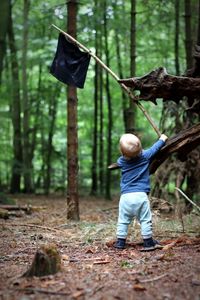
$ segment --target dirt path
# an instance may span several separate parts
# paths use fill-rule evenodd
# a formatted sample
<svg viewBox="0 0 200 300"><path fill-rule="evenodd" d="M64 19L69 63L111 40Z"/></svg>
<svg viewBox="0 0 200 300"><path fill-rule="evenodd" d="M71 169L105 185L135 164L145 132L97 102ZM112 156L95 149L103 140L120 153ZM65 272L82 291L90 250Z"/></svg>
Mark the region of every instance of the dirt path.
<svg viewBox="0 0 200 300"><path fill-rule="evenodd" d="M180 222L155 214L154 222L155 232L165 246L163 250L145 253L141 251L139 227L135 224L135 240L133 236L133 228L131 228L128 246L125 250L116 250L113 246L115 235L115 228L117 216L117 202L98 201L93 199L86 200L82 199L80 204L81 210L81 219L80 223L67 222L65 218L66 214L64 199L31 198L18 201L24 204L29 202L34 206L44 206L45 208L34 212L30 215L25 214L19 218L14 217L1 221L0 264L1 275L0 282L0 299L8 300L49 299L106 299L142 299L146 300L157 299L200 300L200 239L198 235L199 225L199 218L195 216L185 219L186 234L181 234ZM41 244L52 243L56 244L62 257L62 271L54 275L29 279L21 277L30 265L37 249Z"/></svg>

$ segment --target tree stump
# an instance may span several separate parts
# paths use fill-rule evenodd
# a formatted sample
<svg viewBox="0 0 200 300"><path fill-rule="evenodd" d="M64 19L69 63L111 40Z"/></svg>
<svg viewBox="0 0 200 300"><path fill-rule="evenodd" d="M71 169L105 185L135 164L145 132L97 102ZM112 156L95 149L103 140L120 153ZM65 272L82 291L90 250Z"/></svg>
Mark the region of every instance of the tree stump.
<svg viewBox="0 0 200 300"><path fill-rule="evenodd" d="M23 277L30 277L34 276L39 277L54 274L61 270L61 257L56 246L57 245L51 244L47 245L43 245L40 249L38 249L35 255L31 266L23 275Z"/></svg>

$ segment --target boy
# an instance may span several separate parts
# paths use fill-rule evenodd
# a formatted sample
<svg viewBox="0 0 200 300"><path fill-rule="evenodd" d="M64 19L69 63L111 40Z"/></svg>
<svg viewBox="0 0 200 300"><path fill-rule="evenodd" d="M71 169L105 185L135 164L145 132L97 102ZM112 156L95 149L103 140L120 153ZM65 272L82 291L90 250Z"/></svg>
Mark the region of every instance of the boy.
<svg viewBox="0 0 200 300"><path fill-rule="evenodd" d="M166 135L162 134L157 142L150 148L146 150L142 149L141 143L138 137L132 134L123 134L120 139L119 145L122 156L120 156L117 162L118 165L121 169L121 181L120 185L121 189L121 195L119 205L119 213L117 227L117 240L114 246L119 249L124 249L125 247L126 239L128 231L128 226L134 217L137 218L141 226L141 232L144 242L143 247L144 245L143 251L150 251L161 247L157 241L152 239L152 220L150 206L148 198L148 194L150 191L149 165L153 157L165 144L168 137Z"/></svg>

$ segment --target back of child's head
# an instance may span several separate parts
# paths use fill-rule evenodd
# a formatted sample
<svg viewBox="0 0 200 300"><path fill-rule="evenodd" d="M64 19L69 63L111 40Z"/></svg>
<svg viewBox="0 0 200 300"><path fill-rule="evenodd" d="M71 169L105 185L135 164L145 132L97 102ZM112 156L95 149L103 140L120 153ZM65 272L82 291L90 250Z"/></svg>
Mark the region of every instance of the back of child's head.
<svg viewBox="0 0 200 300"><path fill-rule="evenodd" d="M128 134L123 134L120 139L119 144L121 153L124 157L129 158L133 158L139 155L142 149L141 143L139 138L133 134L127 133Z"/></svg>

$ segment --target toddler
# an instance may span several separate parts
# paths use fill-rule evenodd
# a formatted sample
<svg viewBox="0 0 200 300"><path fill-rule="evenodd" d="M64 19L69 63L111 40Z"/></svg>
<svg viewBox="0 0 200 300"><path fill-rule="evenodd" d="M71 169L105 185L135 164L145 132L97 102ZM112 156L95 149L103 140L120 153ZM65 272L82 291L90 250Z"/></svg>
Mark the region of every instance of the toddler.
<svg viewBox="0 0 200 300"><path fill-rule="evenodd" d="M149 165L153 157L165 144L168 137L166 135L162 134L157 142L152 145L149 149L143 151L140 139L136 136L132 134L123 134L121 137L119 142L121 154L122 154L117 161L118 166L121 168L121 181L120 185L121 189L121 195L119 205L119 211L117 227L117 240L114 246L119 249L125 249L126 239L128 231L128 227L134 217L136 217L141 226L141 232L144 242L143 247L144 245L143 251L150 251L162 247L157 241L152 238L152 219L148 195L150 191Z"/></svg>

